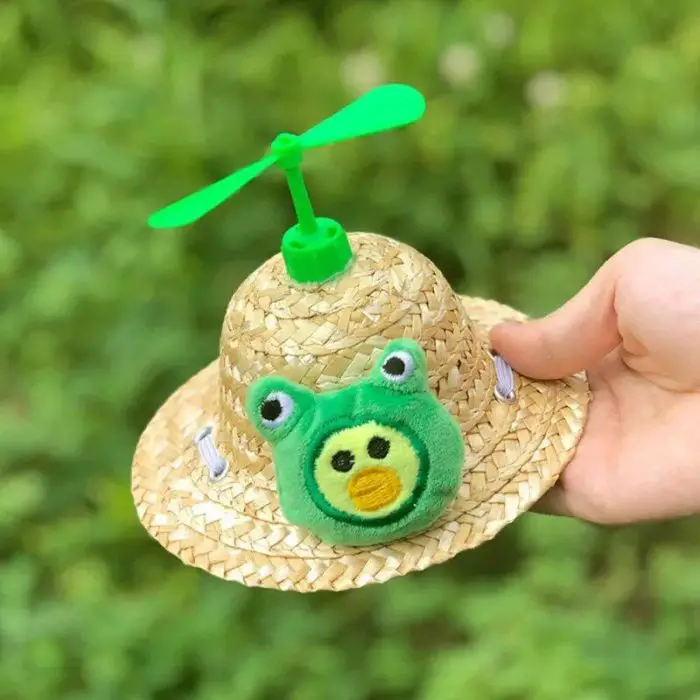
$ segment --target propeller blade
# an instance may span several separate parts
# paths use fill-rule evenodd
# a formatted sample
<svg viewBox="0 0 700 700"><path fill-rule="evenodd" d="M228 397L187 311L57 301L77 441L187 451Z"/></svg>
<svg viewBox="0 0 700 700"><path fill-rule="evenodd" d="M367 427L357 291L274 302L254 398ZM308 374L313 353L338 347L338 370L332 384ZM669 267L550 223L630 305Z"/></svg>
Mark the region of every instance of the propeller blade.
<svg viewBox="0 0 700 700"><path fill-rule="evenodd" d="M407 125L421 118L424 114L426 105L423 95L413 87L401 84L389 84L373 89L333 115L310 129L300 136L300 141L303 148L312 148L380 132Z"/></svg>
<svg viewBox="0 0 700 700"><path fill-rule="evenodd" d="M269 155L194 193L156 212L148 219L148 223L151 228L174 228L190 224L203 216L218 206L248 183L275 163L277 156Z"/></svg>

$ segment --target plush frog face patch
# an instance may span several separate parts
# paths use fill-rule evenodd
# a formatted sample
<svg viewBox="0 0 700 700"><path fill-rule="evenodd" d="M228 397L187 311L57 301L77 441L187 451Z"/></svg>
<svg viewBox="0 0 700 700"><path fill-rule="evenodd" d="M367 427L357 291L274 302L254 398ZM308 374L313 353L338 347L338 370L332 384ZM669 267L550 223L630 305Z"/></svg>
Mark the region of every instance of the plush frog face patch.
<svg viewBox="0 0 700 700"><path fill-rule="evenodd" d="M461 482L465 448L460 430L448 411L429 390L425 354L413 340L399 340L389 343L367 378L337 390L317 394L305 387L276 376L263 378L251 386L245 401L247 414L260 435L272 445L281 509L289 522L307 529L329 544L354 546L384 543L425 530L437 520L457 494Z"/></svg>

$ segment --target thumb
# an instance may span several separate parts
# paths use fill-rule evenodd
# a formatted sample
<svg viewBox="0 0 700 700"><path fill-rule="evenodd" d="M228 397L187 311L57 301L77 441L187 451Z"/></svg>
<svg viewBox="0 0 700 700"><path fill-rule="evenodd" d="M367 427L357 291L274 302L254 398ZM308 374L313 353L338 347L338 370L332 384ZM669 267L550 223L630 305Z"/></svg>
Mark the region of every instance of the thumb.
<svg viewBox="0 0 700 700"><path fill-rule="evenodd" d="M535 379L556 379L588 369L601 360L621 342L615 309L616 269L613 258L603 265L585 287L564 305L547 316L539 319L522 322L506 322L493 328L491 334L491 347L499 354L519 373Z"/></svg>

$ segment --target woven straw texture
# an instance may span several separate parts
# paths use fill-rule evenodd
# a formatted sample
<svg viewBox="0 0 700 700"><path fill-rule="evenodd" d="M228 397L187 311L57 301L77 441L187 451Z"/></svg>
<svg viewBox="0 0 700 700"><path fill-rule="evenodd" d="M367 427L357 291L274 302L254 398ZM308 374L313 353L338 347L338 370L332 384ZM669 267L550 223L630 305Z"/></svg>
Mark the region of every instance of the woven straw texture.
<svg viewBox="0 0 700 700"><path fill-rule="evenodd" d="M380 582L443 562L490 539L534 503L553 484L573 454L584 425L590 395L584 375L543 383L516 376L517 401L509 405L495 399L495 370L488 352L488 328L505 319L524 319L521 313L492 301L457 296L433 264L414 249L386 237L363 233L350 236L356 260L344 276L319 288L303 288L290 283L279 254L266 262L241 285L229 303L222 329L219 357L171 396L148 425L137 446L132 469L132 489L138 515L148 532L172 554L221 578L249 585L303 592L349 589ZM355 548L331 547L306 531L289 524L280 511L270 450L254 431L242 408L247 387L262 375L279 374L319 391L343 386L366 374L387 340L407 336L420 342L427 355L431 387L461 425L467 453L461 491L444 516L426 533L382 546ZM221 481L211 482L193 441L199 429L211 424L218 450L229 463L229 472Z"/></svg>

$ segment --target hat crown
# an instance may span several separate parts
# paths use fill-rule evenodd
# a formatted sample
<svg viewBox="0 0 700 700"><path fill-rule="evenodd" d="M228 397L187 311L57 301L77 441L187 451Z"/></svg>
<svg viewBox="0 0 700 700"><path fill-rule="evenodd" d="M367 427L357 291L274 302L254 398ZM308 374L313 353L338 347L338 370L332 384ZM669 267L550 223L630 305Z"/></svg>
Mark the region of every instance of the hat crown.
<svg viewBox="0 0 700 700"><path fill-rule="evenodd" d="M277 254L265 262L240 285L229 303L223 323L220 346L220 408L224 437L248 446L251 452L268 449L259 440L245 414L244 403L248 387L262 376L277 375L319 391L345 386L366 375L376 358L388 341L402 337L411 338L420 343L427 355L430 385L435 390L441 382L460 383L444 395L464 400L469 387L464 385L465 367L460 367L464 358L479 354L477 333L458 296L435 265L415 249L388 237L366 233L357 233L350 236L354 257L347 271L336 279L321 285L302 286L289 279L281 255Z"/></svg>

